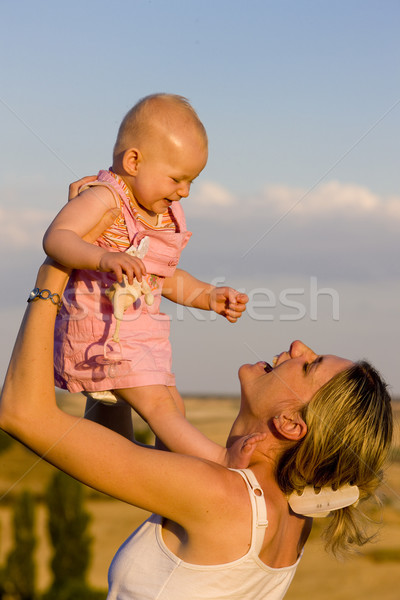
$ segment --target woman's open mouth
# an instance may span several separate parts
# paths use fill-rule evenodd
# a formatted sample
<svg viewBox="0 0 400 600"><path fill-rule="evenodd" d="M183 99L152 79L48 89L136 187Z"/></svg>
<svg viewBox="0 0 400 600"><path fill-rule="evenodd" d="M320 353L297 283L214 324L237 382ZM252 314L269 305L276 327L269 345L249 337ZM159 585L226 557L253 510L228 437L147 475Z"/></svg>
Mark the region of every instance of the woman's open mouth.
<svg viewBox="0 0 400 600"><path fill-rule="evenodd" d="M272 371L275 367L277 364L279 357L279 355L276 355L273 357L272 366L267 362L265 362L264 370L268 373Z"/></svg>

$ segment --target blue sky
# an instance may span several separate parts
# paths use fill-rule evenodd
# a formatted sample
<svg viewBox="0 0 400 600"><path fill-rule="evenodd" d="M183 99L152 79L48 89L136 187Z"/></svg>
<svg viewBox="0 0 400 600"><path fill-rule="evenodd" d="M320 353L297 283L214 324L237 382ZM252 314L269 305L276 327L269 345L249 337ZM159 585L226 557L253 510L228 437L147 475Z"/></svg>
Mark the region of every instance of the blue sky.
<svg viewBox="0 0 400 600"><path fill-rule="evenodd" d="M116 132L122 116L142 96L157 91L180 93L190 99L207 128L210 144L210 161L184 204L193 237L184 254L181 266L201 278L244 287L251 297L248 314L235 326L165 304L173 319L174 369L182 392L227 393L238 391L236 373L241 362L269 359L298 337L313 346L318 353L338 353L353 359L367 357L385 374L394 393L400 394L399 339L399 271L400 195L399 191L400 59L400 3L388 0L305 1L167 0L32 2L2 2L0 121L1 125L0 206L3 289L0 312L3 345L0 354L0 372L3 377L27 295L33 285L35 269L42 257L41 238L48 223L65 202L69 181L109 166Z"/></svg>

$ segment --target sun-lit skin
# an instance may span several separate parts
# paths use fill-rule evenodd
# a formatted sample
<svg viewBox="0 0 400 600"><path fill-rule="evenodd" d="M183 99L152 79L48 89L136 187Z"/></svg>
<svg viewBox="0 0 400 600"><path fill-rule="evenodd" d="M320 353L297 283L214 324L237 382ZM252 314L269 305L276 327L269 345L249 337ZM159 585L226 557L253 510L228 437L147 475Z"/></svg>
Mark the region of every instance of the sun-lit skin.
<svg viewBox="0 0 400 600"><path fill-rule="evenodd" d="M295 411L311 400L316 391L334 376L352 365L352 361L333 355L318 355L302 342L297 340L292 343L288 351L280 353L273 368L268 363L260 362L253 364L245 364L239 370L239 375L242 392L242 411L261 418L266 421L283 411Z"/></svg>
<svg viewBox="0 0 400 600"><path fill-rule="evenodd" d="M125 153L124 162L125 172L123 178L130 189L139 210L145 216L154 217L165 212L172 203L188 197L191 185L205 167L208 156L207 147L204 140L194 128L182 128L171 133L165 132L160 143L159 137L157 144L149 142L141 146L140 150L133 148Z"/></svg>

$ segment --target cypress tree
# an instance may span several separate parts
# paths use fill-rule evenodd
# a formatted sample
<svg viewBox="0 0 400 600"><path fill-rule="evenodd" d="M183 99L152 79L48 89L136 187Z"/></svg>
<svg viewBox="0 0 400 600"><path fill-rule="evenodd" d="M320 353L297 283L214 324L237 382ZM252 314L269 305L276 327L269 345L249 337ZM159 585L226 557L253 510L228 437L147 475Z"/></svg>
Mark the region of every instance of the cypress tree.
<svg viewBox="0 0 400 600"><path fill-rule="evenodd" d="M13 523L14 529L14 545L7 557L6 562L5 578L4 587L12 596L21 600L32 600L35 596L35 582L36 570L34 558L34 552L36 544L36 540L34 531L35 523L35 508L33 496L30 492L24 491L17 497L14 509Z"/></svg>
<svg viewBox="0 0 400 600"><path fill-rule="evenodd" d="M3 598L5 591L4 587L5 581L5 570L3 565L0 565L0 600ZM0 547L1 545L2 535L1 526L1 522L0 524Z"/></svg>
<svg viewBox="0 0 400 600"><path fill-rule="evenodd" d="M65 593L67 588L78 585L85 589L86 585L86 575L90 563L92 539L88 531L88 527L90 520L90 514L84 509L83 486L78 482L62 472L57 471L51 480L47 490L46 498L49 514L48 526L51 540L54 550L51 565L54 578L51 588L52 592Z"/></svg>

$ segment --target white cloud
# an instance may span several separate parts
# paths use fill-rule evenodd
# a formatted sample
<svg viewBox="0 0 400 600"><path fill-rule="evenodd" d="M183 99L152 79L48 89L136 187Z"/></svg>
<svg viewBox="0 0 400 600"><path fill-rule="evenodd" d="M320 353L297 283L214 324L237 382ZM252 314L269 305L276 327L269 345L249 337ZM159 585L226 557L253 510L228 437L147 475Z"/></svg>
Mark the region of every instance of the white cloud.
<svg viewBox="0 0 400 600"><path fill-rule="evenodd" d="M199 218L203 220L223 219L231 224L242 222L248 229L251 220L256 226L265 221L270 226L275 219L284 224L287 217L295 218L298 224L311 226L327 220L335 219L348 226L359 223L375 225L378 221L380 226L391 230L400 228L400 196L381 196L360 185L335 181L329 181L309 190L280 184L266 186L259 192L248 196L238 197L229 190L213 182L203 182L195 188L189 201L184 203L184 207L189 217Z"/></svg>
<svg viewBox="0 0 400 600"><path fill-rule="evenodd" d="M280 213L287 211L294 211L296 215L313 219L323 216L340 215L342 219L364 216L397 217L400 223L400 197L394 197L386 198L378 196L365 187L350 183L342 183L338 181L329 181L312 190L290 188L286 186L269 186L264 189L264 197L266 202L275 206Z"/></svg>
<svg viewBox="0 0 400 600"><path fill-rule="evenodd" d="M388 217L400 222L400 198L391 196L387 200L385 208L385 211Z"/></svg>
<svg viewBox="0 0 400 600"><path fill-rule="evenodd" d="M11 208L0 207L0 227L2 231L0 238L0 248L5 249L19 249L23 251L29 248L37 250L41 247L41 240L44 233L54 216L54 212L38 209L27 209L22 208L18 210Z"/></svg>
<svg viewBox="0 0 400 600"><path fill-rule="evenodd" d="M383 197L365 187L354 184L329 181L308 192L304 189L281 185L268 185L256 195L239 198L232 197L232 202L227 208L216 205L195 215L187 222L194 235L183 256L184 268L196 268L199 277L206 277L212 267L215 275L234 273L241 276L253 275L261 278L280 273L288 277L298 274L313 274L328 280L337 278L348 281L380 281L384 279L397 280L399 276L399 269L393 258L398 252L398 238L400 227L400 196Z"/></svg>
<svg viewBox="0 0 400 600"><path fill-rule="evenodd" d="M365 231L372 231L379 223L379 235L383 241L385 232L400 229L400 196L382 197L360 185L335 181L329 181L310 191L283 185L268 185L258 193L240 198L225 187L211 181L203 181L194 187L191 198L182 203L189 219L189 228L195 229L197 220L221 227L221 220L227 224L226 235L235 235L235 228L240 227L244 236L265 226L267 230L275 228L274 222L279 223L279 229L289 231L293 217L297 226L318 228L320 223L332 230L332 234L336 234L339 222L342 229L356 227L362 222ZM0 207L0 224L3 233L0 239L0 247L25 250L29 248L41 249L41 237L54 216L55 211L38 208L24 208L15 196L9 205Z"/></svg>
<svg viewBox="0 0 400 600"><path fill-rule="evenodd" d="M190 216L204 216L208 211L219 210L225 210L234 206L236 202L235 196L226 188L217 183L209 181L201 181L193 187L190 199L184 203L185 212Z"/></svg>

